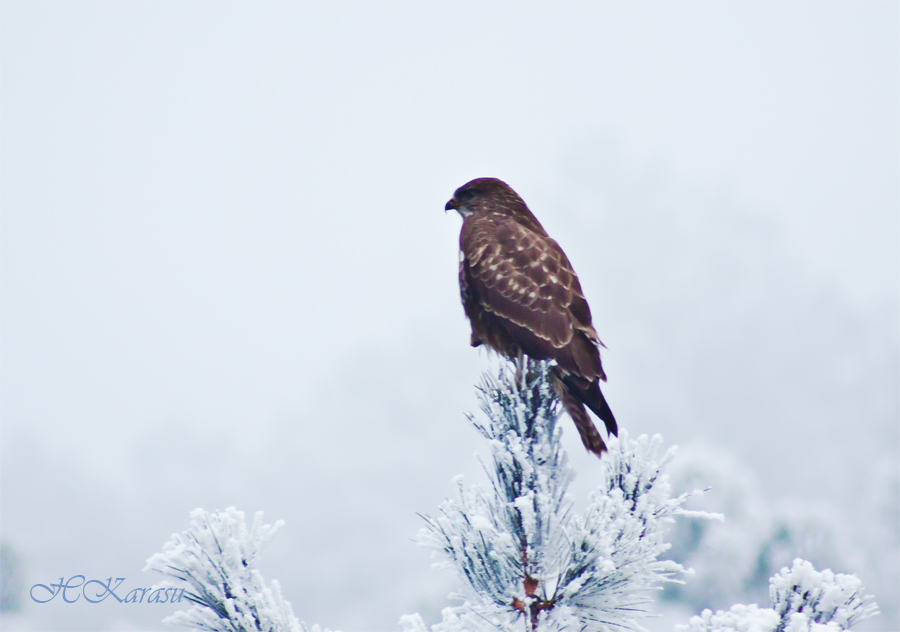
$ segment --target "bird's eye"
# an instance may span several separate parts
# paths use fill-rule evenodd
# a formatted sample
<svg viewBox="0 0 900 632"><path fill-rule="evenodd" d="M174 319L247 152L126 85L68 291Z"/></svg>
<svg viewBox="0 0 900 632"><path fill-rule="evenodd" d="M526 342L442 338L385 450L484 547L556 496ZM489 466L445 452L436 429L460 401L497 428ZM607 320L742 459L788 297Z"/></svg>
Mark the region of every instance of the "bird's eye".
<svg viewBox="0 0 900 632"><path fill-rule="evenodd" d="M461 192L457 197L463 201L467 202L474 198L479 191L475 189L470 189Z"/></svg>

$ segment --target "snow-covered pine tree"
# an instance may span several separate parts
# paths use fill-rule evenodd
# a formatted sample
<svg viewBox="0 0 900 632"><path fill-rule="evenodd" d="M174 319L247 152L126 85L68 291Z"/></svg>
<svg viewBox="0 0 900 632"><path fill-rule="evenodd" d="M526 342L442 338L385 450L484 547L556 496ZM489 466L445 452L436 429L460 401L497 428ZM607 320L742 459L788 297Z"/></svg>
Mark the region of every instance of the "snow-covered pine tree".
<svg viewBox="0 0 900 632"><path fill-rule="evenodd" d="M722 519L720 515L681 508L691 493L672 497L664 470L673 456L674 448L659 456L660 436L631 438L625 432L609 442L609 451L602 459L601 483L582 515L576 515L567 489L574 475L560 444L559 404L548 382L548 364L528 361L522 366L502 366L496 379L486 375L479 389L485 420L470 419L488 441L491 460L485 464L491 488L458 484L459 498L442 503L438 516L427 518L418 540L439 555L443 565L456 570L461 580L460 605L443 609L443 619L430 632L527 632L641 630L639 619L648 615L651 591L687 572L678 563L658 559L669 547L665 540L666 527L677 516ZM261 548L282 524L264 525L259 512L248 530L243 513L231 508L223 512L193 511L189 530L173 535L162 551L149 559L145 570L156 570L188 584L184 596L194 605L167 618L164 622L212 632L306 632L274 581L267 587L256 566ZM677 629L681 632L841 632L878 611L856 576L816 571L809 562L799 559L769 580L773 608L737 605L727 612L707 610ZM405 632L429 632L418 614L400 618Z"/></svg>
<svg viewBox="0 0 900 632"><path fill-rule="evenodd" d="M444 609L442 622L432 628L436 632L471 630L580 630L640 629L637 620L646 614L650 591L686 572L678 563L658 559L669 547L664 538L666 527L676 516L717 517L703 512L690 512L681 508L689 494L673 497L663 470L673 455L673 449L659 457L660 436L631 438L624 432L609 442L609 451L601 460L604 475L584 514L576 515L567 489L574 475L560 444L559 405L548 379L549 364L527 360L522 365L501 367L497 378L485 377L479 389L484 419L470 419L488 441L491 461L484 464L491 483L490 490L477 485L466 488L458 479L458 499L443 502L437 516L427 518L418 540L434 550L445 566L455 569L462 581L461 605ZM425 629L415 614L402 620L408 631Z"/></svg>
<svg viewBox="0 0 900 632"><path fill-rule="evenodd" d="M188 584L183 596L194 604L187 610L177 611L162 622L212 632L307 632L307 628L295 618L290 605L282 596L279 584L274 579L268 587L257 567L261 549L284 523L278 520L274 525L263 525L261 512L257 512L249 530L242 512L232 507L220 512L207 512L200 508L191 512L189 530L173 535L161 551L148 559L144 571L155 570ZM309 632L321 632L317 625ZM166 582L161 587L173 586Z"/></svg>
<svg viewBox="0 0 900 632"><path fill-rule="evenodd" d="M792 569L784 568L770 579L769 592L773 608L760 608L756 605L733 605L729 611L717 611L705 610L698 616L692 617L687 625L676 626L676 632L839 632L849 629L858 622L878 614L878 609L871 596L865 594L861 581L854 575L834 574L830 570L816 571L811 563L798 558L793 561Z"/></svg>

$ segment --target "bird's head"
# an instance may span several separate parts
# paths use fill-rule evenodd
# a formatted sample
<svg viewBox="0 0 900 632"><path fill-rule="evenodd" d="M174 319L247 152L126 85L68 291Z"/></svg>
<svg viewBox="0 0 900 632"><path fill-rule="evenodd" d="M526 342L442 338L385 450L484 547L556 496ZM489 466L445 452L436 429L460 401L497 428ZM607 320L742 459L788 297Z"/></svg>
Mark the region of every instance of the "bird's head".
<svg viewBox="0 0 900 632"><path fill-rule="evenodd" d="M456 189L453 196L445 205L445 211L456 210L464 219L468 216L482 210L490 210L494 212L513 212L520 208L527 208L524 202L512 188L504 182L495 178L477 178Z"/></svg>

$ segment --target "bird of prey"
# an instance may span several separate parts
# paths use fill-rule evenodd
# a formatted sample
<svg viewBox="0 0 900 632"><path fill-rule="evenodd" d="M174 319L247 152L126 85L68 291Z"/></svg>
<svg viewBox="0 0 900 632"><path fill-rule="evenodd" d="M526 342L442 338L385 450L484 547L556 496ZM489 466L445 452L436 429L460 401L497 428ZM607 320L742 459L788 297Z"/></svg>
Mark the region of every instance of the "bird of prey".
<svg viewBox="0 0 900 632"><path fill-rule="evenodd" d="M551 383L564 407L574 421L586 449L600 457L607 447L586 410L585 405L602 420L610 434L617 435L616 421L600 389L599 380L606 380L599 353L602 344L592 324L591 313L574 270L560 246L550 237L519 195L503 181L493 178L478 178L459 187L445 206L445 210L455 209L463 218L460 240L459 282L463 307L471 325L471 346L477 347L483 344L511 360L521 360L524 353L534 360L553 360Z"/></svg>

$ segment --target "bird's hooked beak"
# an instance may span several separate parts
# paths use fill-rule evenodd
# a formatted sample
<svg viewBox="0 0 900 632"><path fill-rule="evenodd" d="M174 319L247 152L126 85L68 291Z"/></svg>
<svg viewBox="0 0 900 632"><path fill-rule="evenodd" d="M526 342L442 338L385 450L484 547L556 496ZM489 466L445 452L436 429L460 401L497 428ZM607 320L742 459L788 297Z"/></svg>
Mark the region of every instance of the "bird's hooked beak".
<svg viewBox="0 0 900 632"><path fill-rule="evenodd" d="M445 208L445 212L452 209L457 211L463 219L472 214L468 207L468 205L461 202L454 196L446 203Z"/></svg>
<svg viewBox="0 0 900 632"><path fill-rule="evenodd" d="M451 210L458 210L460 206L458 201L454 196L445 204L445 212Z"/></svg>

